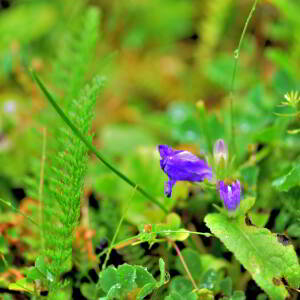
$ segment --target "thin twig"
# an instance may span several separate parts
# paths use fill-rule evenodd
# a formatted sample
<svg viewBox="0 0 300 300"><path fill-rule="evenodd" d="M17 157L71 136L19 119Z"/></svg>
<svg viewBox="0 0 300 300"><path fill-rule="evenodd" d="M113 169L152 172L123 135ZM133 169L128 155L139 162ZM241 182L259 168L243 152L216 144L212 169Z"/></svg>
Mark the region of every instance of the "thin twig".
<svg viewBox="0 0 300 300"><path fill-rule="evenodd" d="M132 200L137 189L137 185L136 187L133 191L131 197L130 195L130 200L120 220L114 235L110 246L108 252L107 252L105 260L102 266L102 270L104 270L108 261L110 254L114 246L114 244L120 229L124 219L127 214L127 212L129 208L131 200Z"/></svg>
<svg viewBox="0 0 300 300"><path fill-rule="evenodd" d="M0 202L1 202L11 209L17 213L18 213L27 219L32 223L38 227L39 229L39 224L35 222L32 218L25 214L21 211L15 207L10 203L0 198Z"/></svg>
<svg viewBox="0 0 300 300"><path fill-rule="evenodd" d="M185 270L194 287L194 289L198 290L198 289L197 285L192 276L192 274L191 274L185 261L184 258L181 253L180 250L174 241L170 240L167 240L171 243L175 250Z"/></svg>
<svg viewBox="0 0 300 300"><path fill-rule="evenodd" d="M231 85L230 92L230 105L231 125L231 149L230 153L235 153L236 151L235 143L234 124L234 109L233 105L234 91L235 80L237 71L239 56L241 48L245 35L246 32L251 19L255 11L257 4L259 0L255 0L246 21L241 35L240 38L237 49L234 52L234 67L232 75Z"/></svg>

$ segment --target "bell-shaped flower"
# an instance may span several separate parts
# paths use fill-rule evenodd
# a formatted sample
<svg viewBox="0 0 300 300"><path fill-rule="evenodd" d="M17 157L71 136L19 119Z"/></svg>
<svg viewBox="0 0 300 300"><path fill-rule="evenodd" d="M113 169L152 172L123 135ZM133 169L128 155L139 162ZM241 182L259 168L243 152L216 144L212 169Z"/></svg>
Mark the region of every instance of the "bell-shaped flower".
<svg viewBox="0 0 300 300"><path fill-rule="evenodd" d="M160 164L162 170L168 175L169 179L165 184L164 192L167 197L171 197L172 193L172 189L174 185L177 181L181 181L200 182L205 179L212 180L212 168L208 166L206 162L191 153L187 151L181 150L174 150L170 147L166 145L159 145L158 148L161 157Z"/></svg>
<svg viewBox="0 0 300 300"><path fill-rule="evenodd" d="M241 185L239 180L237 180L230 185L225 184L224 181L219 181L218 185L219 187L219 191L221 200L224 202L224 206L229 210L227 211L235 211L238 206L239 206L241 199Z"/></svg>

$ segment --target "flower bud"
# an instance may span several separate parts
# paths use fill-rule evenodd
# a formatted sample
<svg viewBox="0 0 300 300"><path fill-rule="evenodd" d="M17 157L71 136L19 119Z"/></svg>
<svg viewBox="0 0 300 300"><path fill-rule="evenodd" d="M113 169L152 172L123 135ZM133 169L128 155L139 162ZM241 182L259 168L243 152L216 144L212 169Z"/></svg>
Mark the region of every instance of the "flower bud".
<svg viewBox="0 0 300 300"><path fill-rule="evenodd" d="M223 181L218 182L219 188L220 197L228 211L235 211L238 206L239 206L241 199L241 185L239 180L234 181L231 185L228 185Z"/></svg>
<svg viewBox="0 0 300 300"><path fill-rule="evenodd" d="M218 164L222 163L223 160L223 163L227 163L228 157L228 147L226 143L225 143L223 139L218 139L215 144L214 147L214 151L213 151L215 162Z"/></svg>

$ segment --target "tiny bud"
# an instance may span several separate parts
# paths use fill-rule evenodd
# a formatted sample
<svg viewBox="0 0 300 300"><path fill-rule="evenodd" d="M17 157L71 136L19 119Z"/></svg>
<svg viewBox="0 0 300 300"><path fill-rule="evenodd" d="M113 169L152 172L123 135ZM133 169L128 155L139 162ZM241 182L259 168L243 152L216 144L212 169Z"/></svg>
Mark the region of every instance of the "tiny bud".
<svg viewBox="0 0 300 300"><path fill-rule="evenodd" d="M223 139L218 139L220 140L217 140L214 146L214 158L217 164L219 164L221 161L222 160L226 163L228 159L228 147L226 143L225 143Z"/></svg>
<svg viewBox="0 0 300 300"><path fill-rule="evenodd" d="M153 232L152 231L152 225L150 224L145 224L144 227L144 232L149 233Z"/></svg>
<svg viewBox="0 0 300 300"><path fill-rule="evenodd" d="M201 100L200 100L196 103L196 107L199 109L204 109L205 107L205 105L203 101Z"/></svg>

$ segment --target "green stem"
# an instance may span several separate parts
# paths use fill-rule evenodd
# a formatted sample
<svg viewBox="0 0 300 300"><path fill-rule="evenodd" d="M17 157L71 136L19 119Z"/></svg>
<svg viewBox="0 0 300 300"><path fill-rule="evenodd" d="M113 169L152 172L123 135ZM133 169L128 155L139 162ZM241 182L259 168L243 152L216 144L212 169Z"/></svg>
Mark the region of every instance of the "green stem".
<svg viewBox="0 0 300 300"><path fill-rule="evenodd" d="M211 138L210 139L211 135L209 129L207 125L206 115L205 106L203 101L198 101L196 104L199 114L201 126L203 130L203 131L206 141L210 153L213 153L213 146Z"/></svg>
<svg viewBox="0 0 300 300"><path fill-rule="evenodd" d="M112 250L109 249L112 249L117 248L124 245L126 246L133 245L137 242L140 243L145 241L141 239L141 234L140 234L133 236L123 240L115 244L112 241L110 248L108 248L104 250L99 254L97 256L98 258ZM151 231L151 233L159 234L178 233L186 233L190 234L201 235L207 237L214 237L214 235L210 233L196 232L187 230L187 231L165 230L167 231ZM131 243L123 244L127 242L128 242L131 241Z"/></svg>
<svg viewBox="0 0 300 300"><path fill-rule="evenodd" d="M64 121L71 129L76 136L93 152L100 161L114 173L124 181L128 184L134 188L149 200L155 204L163 210L167 215L168 210L156 199L149 194L143 189L125 175L115 168L109 163L104 158L98 151L88 140L70 120L62 110L56 102L54 98L51 94L47 89L44 84L34 71L31 71L32 76L35 81L47 99L56 111Z"/></svg>
<svg viewBox="0 0 300 300"><path fill-rule="evenodd" d="M113 248L113 246L116 240L118 234L120 230L121 226L129 208L129 205L134 196L136 189L136 187L133 191L132 196L131 195L129 203L126 209L121 218L117 227L114 235L110 246L108 252L107 252L105 260L102 266L102 270L104 270L106 267L107 263L109 259L110 254Z"/></svg>
<svg viewBox="0 0 300 300"><path fill-rule="evenodd" d="M241 35L240 38L237 49L234 52L234 57L235 61L234 62L234 66L231 83L230 94L230 105L231 125L231 149L230 153L235 153L236 151L235 141L234 126L234 109L233 105L234 91L235 80L237 71L239 56L241 48L245 35L246 32L251 19L255 11L257 4L259 0L255 0L246 21Z"/></svg>
<svg viewBox="0 0 300 300"><path fill-rule="evenodd" d="M40 227L40 225L34 221L31 217L28 216L18 209L16 208L10 203L0 198L0 202L1 202L8 207L17 213L18 213L27 219L33 224L37 226L39 229Z"/></svg>

